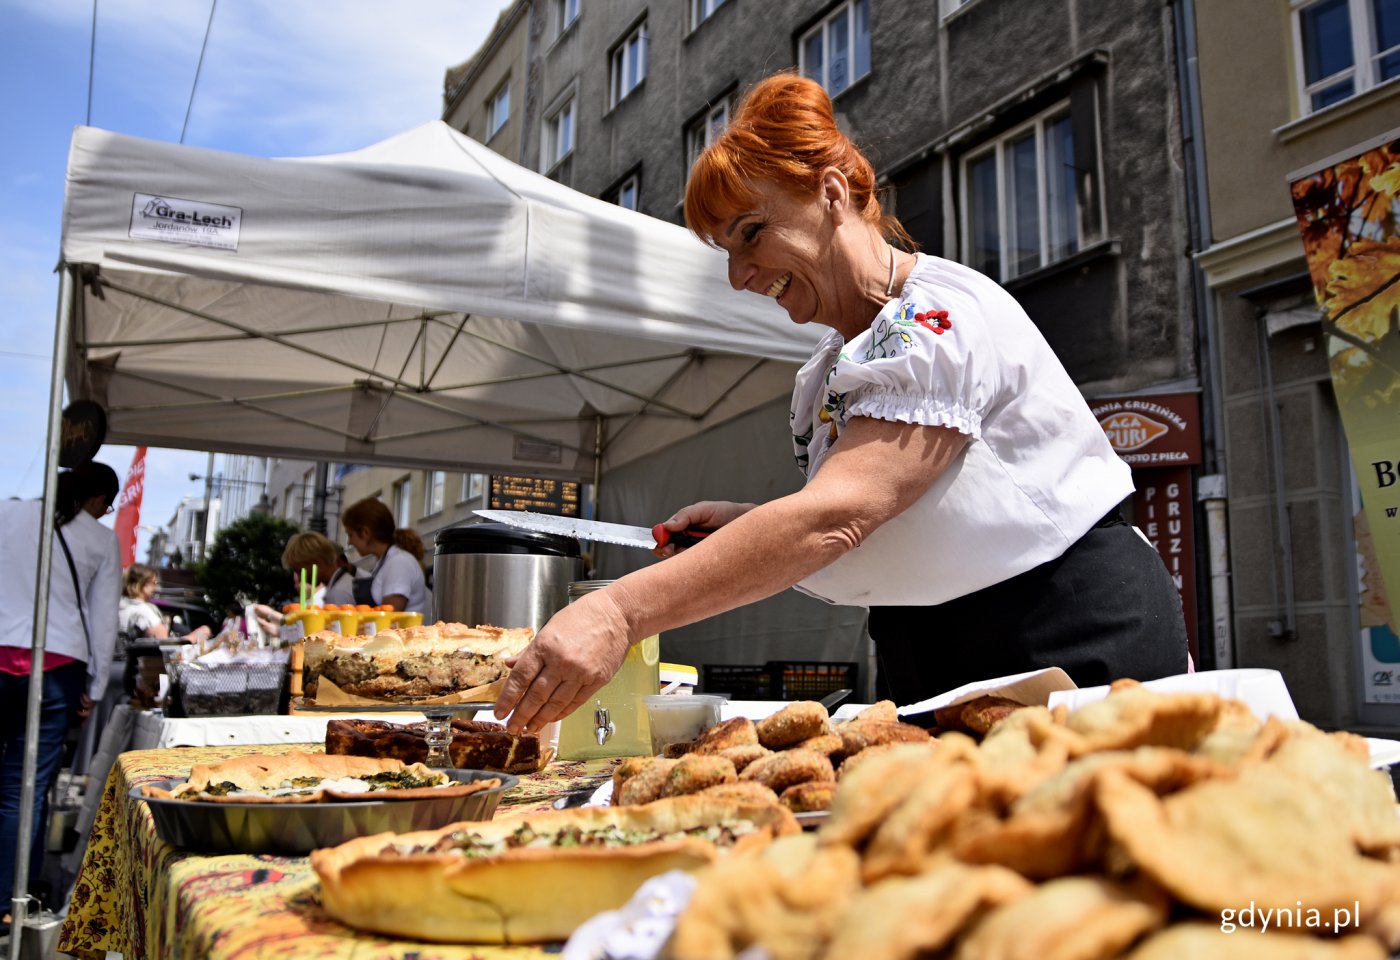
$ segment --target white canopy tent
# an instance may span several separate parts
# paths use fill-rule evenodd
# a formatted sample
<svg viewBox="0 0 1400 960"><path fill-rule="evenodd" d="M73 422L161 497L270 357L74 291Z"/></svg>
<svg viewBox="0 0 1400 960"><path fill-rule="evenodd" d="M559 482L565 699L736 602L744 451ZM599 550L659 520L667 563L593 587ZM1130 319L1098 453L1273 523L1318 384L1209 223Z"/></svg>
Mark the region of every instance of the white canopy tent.
<svg viewBox="0 0 1400 960"><path fill-rule="evenodd" d="M502 472L594 480L624 465L646 486L645 456L680 447L714 469L716 456L744 475L754 464L732 437L760 442L751 421L781 416L796 365L808 357L819 332L794 326L774 303L731 290L723 257L681 228L575 192L510 162L438 121L356 152L297 160L257 158L133 138L80 126L72 139L65 201L33 653L43 658L63 379L72 399L94 399L105 407L112 442L315 460ZM27 738L14 913L16 930L25 922L28 836L38 737ZM789 632L832 624L818 604L789 592L764 619ZM41 685L30 685L28 730L37 730ZM632 498L608 520L651 523L621 512L655 506ZM749 481L765 494L793 481Z"/></svg>
<svg viewBox="0 0 1400 960"><path fill-rule="evenodd" d="M794 363L806 359L818 333L792 324L776 304L729 288L723 256L678 227L578 193L508 161L440 122L432 122L354 153L295 160L255 158L127 137L79 127L71 150L62 240L62 263L76 269L69 393L103 403L114 442L356 463L382 463L595 479L602 473L790 393Z"/></svg>

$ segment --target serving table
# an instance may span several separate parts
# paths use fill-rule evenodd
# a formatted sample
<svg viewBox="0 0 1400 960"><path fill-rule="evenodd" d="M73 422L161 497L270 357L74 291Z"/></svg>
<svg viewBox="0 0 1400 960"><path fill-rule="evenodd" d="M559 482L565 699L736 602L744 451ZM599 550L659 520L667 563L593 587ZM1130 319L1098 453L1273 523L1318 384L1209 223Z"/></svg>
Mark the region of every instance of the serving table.
<svg viewBox="0 0 1400 960"><path fill-rule="evenodd" d="M129 797L132 788L155 780L187 776L191 766L255 753L324 752L321 743L137 750L120 755L106 781L57 949L87 960L101 960L109 950L130 958L200 957L228 960L270 957L372 957L378 960L482 960L546 956L546 948L530 946L462 946L404 941L353 931L334 920L320 907L318 882L307 858L270 855L208 855L177 850L158 839L147 804ZM510 818L548 809L555 797L589 777L610 774L617 759L554 762L541 773L520 775L520 785L502 796L495 818Z"/></svg>

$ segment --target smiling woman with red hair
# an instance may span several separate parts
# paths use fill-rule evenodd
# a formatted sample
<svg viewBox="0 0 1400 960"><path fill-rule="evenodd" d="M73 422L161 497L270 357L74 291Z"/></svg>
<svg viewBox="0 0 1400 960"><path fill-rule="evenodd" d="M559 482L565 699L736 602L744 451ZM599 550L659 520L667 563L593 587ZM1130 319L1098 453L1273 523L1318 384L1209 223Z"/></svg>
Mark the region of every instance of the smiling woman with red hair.
<svg viewBox="0 0 1400 960"><path fill-rule="evenodd" d="M1114 452L1072 380L1019 304L992 280L961 264L915 252L903 226L881 206L873 165L838 127L826 92L809 79L786 73L762 81L746 97L730 127L694 163L684 209L691 230L728 255L728 276L735 289L773 298L797 324L817 323L829 329L797 376L791 413L794 453L807 482L800 492L760 505L707 501L678 510L665 527L715 529L699 545L625 577L559 611L519 659L496 706L499 716L515 708L512 725L536 727L577 707L617 669L631 642L765 597L790 586L835 603L869 607L883 694L904 705L978 679L1056 665L1084 686L1126 677L1149 679L1187 670L1186 637L1179 599L1159 557L1117 514L1118 504L1133 491L1130 471Z"/></svg>

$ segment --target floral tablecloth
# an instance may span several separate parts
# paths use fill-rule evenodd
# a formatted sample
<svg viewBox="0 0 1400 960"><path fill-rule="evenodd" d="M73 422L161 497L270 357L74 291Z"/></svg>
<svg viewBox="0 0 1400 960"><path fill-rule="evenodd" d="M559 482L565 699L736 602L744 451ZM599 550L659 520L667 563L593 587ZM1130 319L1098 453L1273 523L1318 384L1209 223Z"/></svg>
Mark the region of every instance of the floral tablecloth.
<svg viewBox="0 0 1400 960"><path fill-rule="evenodd" d="M483 960L557 955L558 947L454 946L388 939L348 929L329 917L320 906L318 882L307 858L265 855L205 855L182 852L159 840L147 805L129 798L131 788L154 780L187 776L191 765L256 753L323 750L320 744L192 748L132 751L121 755L108 777L58 945L59 952L100 960L110 950L131 958L217 958L221 960L284 957L353 957L362 960ZM500 819L546 809L557 795L586 776L610 773L617 760L556 761L540 773L520 777L520 785L503 796L495 816Z"/></svg>

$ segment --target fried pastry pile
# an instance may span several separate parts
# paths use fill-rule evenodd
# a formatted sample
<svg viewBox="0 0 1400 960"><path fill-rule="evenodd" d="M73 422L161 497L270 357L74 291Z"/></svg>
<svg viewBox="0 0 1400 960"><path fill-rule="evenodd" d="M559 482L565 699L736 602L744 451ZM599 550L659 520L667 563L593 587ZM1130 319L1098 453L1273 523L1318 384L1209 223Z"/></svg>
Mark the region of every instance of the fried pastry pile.
<svg viewBox="0 0 1400 960"><path fill-rule="evenodd" d="M614 771L613 805L637 805L668 797L700 793L760 802L780 801L795 813L828 810L835 793L838 776L865 754L899 742L927 743L931 736L921 728L898 721L892 701L881 701L846 722L833 722L826 708L817 701L798 701L757 722L741 717L728 719L708 729L697 740L670 745L669 756L629 758Z"/></svg>
<svg viewBox="0 0 1400 960"><path fill-rule="evenodd" d="M784 839L753 858L707 868L664 953L668 960L728 960L755 946L776 960L948 958L952 960L1157 960L1161 958L1386 958L1400 945L1400 820L1389 775L1369 768L1366 742L1351 734L1327 734L1304 722L1258 721L1243 704L1210 694L1157 694L1133 682L1121 682L1104 699L1071 712L1026 706L993 724L980 744L961 733L867 749L843 762L829 820L818 832Z"/></svg>

